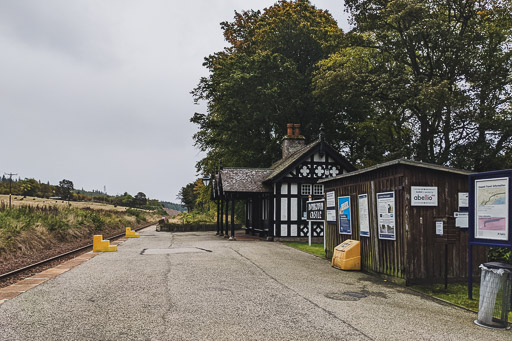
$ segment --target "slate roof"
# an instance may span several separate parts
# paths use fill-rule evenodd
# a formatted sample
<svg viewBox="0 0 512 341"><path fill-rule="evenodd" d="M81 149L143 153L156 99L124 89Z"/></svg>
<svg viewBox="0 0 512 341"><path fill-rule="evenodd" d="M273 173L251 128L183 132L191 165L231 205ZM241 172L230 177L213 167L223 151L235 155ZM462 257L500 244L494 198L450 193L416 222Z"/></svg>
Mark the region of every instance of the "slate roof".
<svg viewBox="0 0 512 341"><path fill-rule="evenodd" d="M323 143L323 147L325 152L330 151L330 156L336 160L340 164L348 171L353 171L357 169L351 164L342 156L335 150L331 146L320 139L319 139L311 143L298 150L286 159L278 161L271 166L272 172L264 181L270 181L282 176L285 171L297 163L309 153Z"/></svg>
<svg viewBox="0 0 512 341"><path fill-rule="evenodd" d="M462 170L444 166L416 161L404 159L398 159L391 161L387 162L348 173L339 175L335 177L326 179L319 180L319 183L323 183L325 182L357 175L372 171L378 169L391 166L400 164L430 169L440 171L458 174L463 175L468 175L473 173L473 172Z"/></svg>
<svg viewBox="0 0 512 341"><path fill-rule="evenodd" d="M225 168L220 171L223 192L239 192L262 193L272 192L272 188L263 184L264 180L272 173L271 169L238 168L237 168Z"/></svg>

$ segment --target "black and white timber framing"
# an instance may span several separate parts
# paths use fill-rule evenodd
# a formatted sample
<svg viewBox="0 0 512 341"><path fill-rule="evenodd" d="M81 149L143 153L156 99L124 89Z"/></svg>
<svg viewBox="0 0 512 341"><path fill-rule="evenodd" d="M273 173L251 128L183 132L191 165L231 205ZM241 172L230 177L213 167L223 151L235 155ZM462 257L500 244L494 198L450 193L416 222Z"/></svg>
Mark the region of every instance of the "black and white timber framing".
<svg viewBox="0 0 512 341"><path fill-rule="evenodd" d="M319 139L308 145L304 144L305 138L299 134L299 125L295 125L295 135L288 124L288 135L283 138L283 158L268 168L221 168L213 181L213 197L219 205L219 212L223 212L223 207L233 206L234 201L241 200L245 201L246 215L245 224L248 233L271 237L286 238L308 237L308 224L305 218L306 209L305 204L310 194L315 199L324 198L323 185L317 184L319 180L332 177L355 170L355 167L326 142L321 134ZM218 216L218 234L228 234L228 214ZM312 237L322 237L324 232L323 222L313 222ZM231 237L234 237L234 231L231 231ZM233 221L233 211L230 219Z"/></svg>

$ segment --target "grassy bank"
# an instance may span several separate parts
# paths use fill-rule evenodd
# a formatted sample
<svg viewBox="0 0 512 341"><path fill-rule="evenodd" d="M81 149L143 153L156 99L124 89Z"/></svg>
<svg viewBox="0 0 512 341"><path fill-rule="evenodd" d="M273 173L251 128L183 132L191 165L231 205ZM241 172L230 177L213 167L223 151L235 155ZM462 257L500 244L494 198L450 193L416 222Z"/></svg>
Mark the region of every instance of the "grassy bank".
<svg viewBox="0 0 512 341"><path fill-rule="evenodd" d="M48 244L44 241L48 238L48 243L65 241L88 236L92 233L100 234L121 229L127 226L140 225L147 222L156 221L161 216L151 212L132 209L122 211L110 210L99 210L88 208L78 208L62 206L30 206L26 205L9 209L5 206L0 206L0 255L13 252L17 253L21 251L34 248L27 245L27 240L33 238L42 239L37 244L43 245Z"/></svg>

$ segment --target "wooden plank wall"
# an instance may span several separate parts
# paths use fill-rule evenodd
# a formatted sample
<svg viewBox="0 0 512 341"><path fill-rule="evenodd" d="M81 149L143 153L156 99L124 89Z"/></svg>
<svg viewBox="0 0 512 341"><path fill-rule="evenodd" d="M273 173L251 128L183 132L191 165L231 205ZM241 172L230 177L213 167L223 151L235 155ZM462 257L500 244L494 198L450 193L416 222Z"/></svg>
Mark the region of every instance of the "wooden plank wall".
<svg viewBox="0 0 512 341"><path fill-rule="evenodd" d="M361 240L361 261L363 270L385 274L405 280L407 284L427 282L440 282L444 277L444 267L445 245L435 238L435 218L450 217L458 210L457 192L468 192L467 176L399 164L346 178L338 179L325 183L325 192L335 191L336 196L351 196L352 235L339 234L337 224L327 224L326 239L327 256L331 257L335 247L347 239ZM395 216L396 241L378 239L376 205L376 193L394 191L395 195ZM460 279L467 276L467 230L456 229L456 243L448 246L448 277ZM410 186L438 186L438 207L411 207ZM368 194L370 229L370 237L360 236L358 206L358 198L359 194ZM485 260L486 249L474 248L475 262L479 264Z"/></svg>

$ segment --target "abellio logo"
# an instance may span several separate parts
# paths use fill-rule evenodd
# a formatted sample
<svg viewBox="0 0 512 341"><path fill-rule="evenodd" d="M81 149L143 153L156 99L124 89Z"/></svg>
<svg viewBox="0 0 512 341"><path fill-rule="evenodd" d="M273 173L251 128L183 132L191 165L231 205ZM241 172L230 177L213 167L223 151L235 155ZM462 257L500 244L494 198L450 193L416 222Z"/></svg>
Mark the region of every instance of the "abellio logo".
<svg viewBox="0 0 512 341"><path fill-rule="evenodd" d="M432 201L434 200L434 196L430 195L426 195L420 196L422 195L416 195L415 197L414 195L414 200Z"/></svg>

